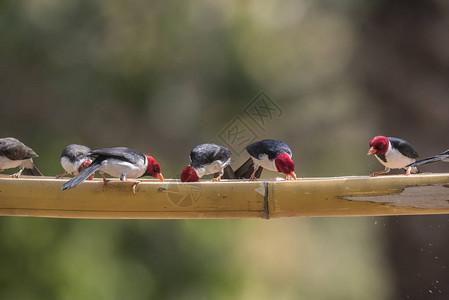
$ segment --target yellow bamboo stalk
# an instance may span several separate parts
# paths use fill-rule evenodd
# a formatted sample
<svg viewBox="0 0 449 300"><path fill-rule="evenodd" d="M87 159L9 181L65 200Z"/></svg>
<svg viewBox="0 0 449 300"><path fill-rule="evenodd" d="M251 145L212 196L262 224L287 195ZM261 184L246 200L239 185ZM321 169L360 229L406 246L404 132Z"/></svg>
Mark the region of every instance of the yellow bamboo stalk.
<svg viewBox="0 0 449 300"><path fill-rule="evenodd" d="M214 218L270 218L308 216L365 216L431 214L449 214L449 174L444 174L429 174L380 176L375 178L365 177L345 177L311 178L288 182L281 180L262 180L255 182L226 180L219 183L204 181L197 183L181 183L175 180L161 182L154 180L144 180L137 187L137 194L131 192L132 184L127 182L112 181L108 183L103 191L101 179L87 181L71 190L61 191L61 186L67 179L56 179L48 177L32 177L24 176L18 179L5 175L0 175L0 215L69 218L146 219L191 219Z"/></svg>

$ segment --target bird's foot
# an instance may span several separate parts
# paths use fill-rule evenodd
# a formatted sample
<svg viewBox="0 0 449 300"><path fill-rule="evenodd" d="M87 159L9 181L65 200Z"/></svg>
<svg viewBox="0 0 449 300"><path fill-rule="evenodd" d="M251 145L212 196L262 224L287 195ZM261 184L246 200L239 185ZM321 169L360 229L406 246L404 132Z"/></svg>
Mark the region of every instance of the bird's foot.
<svg viewBox="0 0 449 300"><path fill-rule="evenodd" d="M217 176L219 177L215 177L210 181L214 182L218 182L222 180L221 179L222 175Z"/></svg>
<svg viewBox="0 0 449 300"><path fill-rule="evenodd" d="M22 173L23 169L19 170L18 172L11 175L13 178L19 178Z"/></svg>
<svg viewBox="0 0 449 300"><path fill-rule="evenodd" d="M141 182L139 181L134 181L133 186L132 184L132 188L133 194L136 194L136 189L137 185Z"/></svg>
<svg viewBox="0 0 449 300"><path fill-rule="evenodd" d="M69 173L65 172L64 173L57 175L56 174L56 179L61 179Z"/></svg>
<svg viewBox="0 0 449 300"><path fill-rule="evenodd" d="M249 179L249 181L256 181L259 179L254 175L252 175Z"/></svg>
<svg viewBox="0 0 449 300"><path fill-rule="evenodd" d="M104 192L106 184L111 180L109 180L103 177L103 182L102 191Z"/></svg>

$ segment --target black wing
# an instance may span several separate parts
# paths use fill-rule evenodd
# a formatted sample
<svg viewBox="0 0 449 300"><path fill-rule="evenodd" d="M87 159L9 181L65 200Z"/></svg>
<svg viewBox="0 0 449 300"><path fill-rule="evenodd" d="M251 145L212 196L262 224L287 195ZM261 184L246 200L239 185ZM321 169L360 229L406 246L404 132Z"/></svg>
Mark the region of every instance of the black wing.
<svg viewBox="0 0 449 300"><path fill-rule="evenodd" d="M410 158L414 158L415 159L419 157L418 153L410 143L400 138L388 137L389 140L393 147L397 149L402 154Z"/></svg>
<svg viewBox="0 0 449 300"><path fill-rule="evenodd" d="M287 153L291 158L292 152L288 145L281 141L277 140L265 139L267 140L258 141L253 143L249 145L246 149L250 155L256 158L260 159L262 155L267 155L270 161L271 160L275 159L279 154L283 153Z"/></svg>
<svg viewBox="0 0 449 300"><path fill-rule="evenodd" d="M102 157L106 158L111 157L122 160L132 162L130 163L136 164L140 162L141 160L145 160L145 156L141 153L135 150L129 148L123 147L115 147L111 148L104 148L92 151L91 154L93 156Z"/></svg>
<svg viewBox="0 0 449 300"><path fill-rule="evenodd" d="M38 155L29 147L25 145L17 139L9 137L7 138L0 138L0 155L4 156L11 160L20 160L38 157Z"/></svg>
<svg viewBox="0 0 449 300"><path fill-rule="evenodd" d="M225 147L209 143L211 144L203 144L199 145L192 149L190 155L191 165L193 168L197 168L202 167L211 163L218 160L222 162L227 162L231 158L231 154L230 150Z"/></svg>
<svg viewBox="0 0 449 300"><path fill-rule="evenodd" d="M75 144L71 144L64 148L61 154L61 157L66 157L72 162L73 162L78 159L81 158L88 156L91 151L89 147L82 145Z"/></svg>
<svg viewBox="0 0 449 300"><path fill-rule="evenodd" d="M234 173L235 177L237 177L237 179L249 179L251 176L254 170L254 163L251 157L246 162L241 165ZM263 168L259 167L255 174L256 178L260 178Z"/></svg>

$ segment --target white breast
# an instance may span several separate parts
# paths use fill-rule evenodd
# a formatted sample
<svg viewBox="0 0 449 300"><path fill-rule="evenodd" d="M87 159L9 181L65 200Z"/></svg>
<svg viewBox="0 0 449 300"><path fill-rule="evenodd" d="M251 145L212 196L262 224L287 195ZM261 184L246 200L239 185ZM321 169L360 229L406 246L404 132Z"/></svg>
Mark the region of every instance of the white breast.
<svg viewBox="0 0 449 300"><path fill-rule="evenodd" d="M265 169L273 171L278 171L275 164L275 160L270 161L267 155L264 155L259 159L252 157L253 161L256 166L261 166Z"/></svg>
<svg viewBox="0 0 449 300"><path fill-rule="evenodd" d="M4 170L21 166L24 162L24 160L11 160L8 158L4 156L0 156L0 170Z"/></svg>
<svg viewBox="0 0 449 300"><path fill-rule="evenodd" d="M196 171L199 178L204 177L202 176L218 173L220 173L224 167L225 167L230 163L230 159L223 164L223 162L219 160L213 162L213 163L206 165L202 168L197 169L194 171Z"/></svg>
<svg viewBox="0 0 449 300"><path fill-rule="evenodd" d="M147 163L145 159L145 164L139 165L135 165L129 162L113 158L109 158L104 160L101 165L99 169L100 170L114 177L121 177L123 173L128 178L136 178L140 177L144 174L146 170L146 165Z"/></svg>
<svg viewBox="0 0 449 300"><path fill-rule="evenodd" d="M404 168L408 165L416 161L415 159L410 158L403 155L396 149L392 149L390 145L385 155L387 162L382 161L376 154L376 158L385 166L392 169L399 169Z"/></svg>

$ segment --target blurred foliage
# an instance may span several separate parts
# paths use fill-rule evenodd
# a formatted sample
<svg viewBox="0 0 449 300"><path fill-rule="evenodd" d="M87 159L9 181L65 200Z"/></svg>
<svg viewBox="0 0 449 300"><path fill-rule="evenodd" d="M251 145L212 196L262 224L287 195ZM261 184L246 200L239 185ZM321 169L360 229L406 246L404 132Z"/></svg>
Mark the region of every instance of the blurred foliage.
<svg viewBox="0 0 449 300"><path fill-rule="evenodd" d="M6 0L0 2L0 68L1 109L0 114L0 137L14 136L33 148L41 156L34 161L44 174L60 174L59 156L63 147L71 143L85 144L93 148L124 145L151 154L160 162L165 177L176 177L188 162L188 153L196 144L211 141L222 144L219 135L235 117L240 116L259 138L275 138L285 140L292 148L299 177L351 175L363 175L382 168L376 160L365 156L369 139L387 128L382 109L367 93L358 72L360 59L360 26L380 5L380 1L329 0L309 1L168 1ZM384 229L371 218L259 220L169 220L68 220L1 217L0 222L2 267L0 273L0 299L354 299L387 299L391 293L390 271L384 252ZM262 89L281 107L283 114L268 121L264 128L259 128L243 111ZM247 159L245 154L233 153L233 166ZM264 177L274 177L275 173L265 172Z"/></svg>

